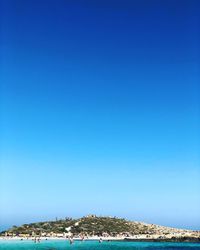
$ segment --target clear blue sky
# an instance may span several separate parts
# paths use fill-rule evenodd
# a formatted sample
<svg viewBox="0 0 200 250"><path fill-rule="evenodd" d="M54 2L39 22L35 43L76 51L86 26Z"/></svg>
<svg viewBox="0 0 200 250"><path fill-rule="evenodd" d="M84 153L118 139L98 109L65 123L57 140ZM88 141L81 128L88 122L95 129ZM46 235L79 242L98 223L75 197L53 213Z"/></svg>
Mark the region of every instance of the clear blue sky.
<svg viewBox="0 0 200 250"><path fill-rule="evenodd" d="M169 0L159 1L137 1L117 0L98 1L65 0L51 1L37 0L21 1L1 0L1 33L0 55L1 59L0 124L0 210L1 229L11 225L70 216L78 217L89 213L118 216L140 221L194 229L200 229L200 159L199 155L200 147L199 121L200 95L198 84L200 80L200 59L199 12L200 2L196 0L180 1Z"/></svg>

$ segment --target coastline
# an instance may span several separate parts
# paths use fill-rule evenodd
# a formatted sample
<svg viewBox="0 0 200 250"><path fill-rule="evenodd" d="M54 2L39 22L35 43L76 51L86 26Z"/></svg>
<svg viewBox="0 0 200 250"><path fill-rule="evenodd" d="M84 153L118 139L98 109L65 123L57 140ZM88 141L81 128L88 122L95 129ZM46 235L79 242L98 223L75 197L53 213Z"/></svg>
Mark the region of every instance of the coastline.
<svg viewBox="0 0 200 250"><path fill-rule="evenodd" d="M73 240L76 241L99 241L101 238L102 242L116 241L131 242L172 242L183 243L181 242L190 243L200 243L200 238L192 237L180 237L174 238L176 237L170 238L158 238L160 237L154 238L156 237L148 238L124 237L107 237L91 236L93 237L88 237L84 239L83 239L79 237L74 237ZM35 238L33 237L20 237L16 236L14 237L0 237L0 241L34 241ZM39 240L42 241L65 241L69 241L69 239L64 237L40 237Z"/></svg>

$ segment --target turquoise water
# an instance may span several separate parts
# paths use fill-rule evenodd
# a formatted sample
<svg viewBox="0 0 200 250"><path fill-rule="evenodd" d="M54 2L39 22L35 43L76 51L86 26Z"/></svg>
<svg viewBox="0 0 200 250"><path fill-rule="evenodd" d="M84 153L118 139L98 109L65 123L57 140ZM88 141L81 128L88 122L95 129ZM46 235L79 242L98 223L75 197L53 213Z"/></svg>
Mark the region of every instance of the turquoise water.
<svg viewBox="0 0 200 250"><path fill-rule="evenodd" d="M96 241L86 241L82 242L78 241L74 242L71 246L68 241L64 240L52 240L42 241L39 243L35 243L32 241L27 240L21 241L20 240L16 241L12 240L10 241L0 240L0 250L65 250L63 249L70 250L126 250L141 250L139 249L148 250L154 250L152 249L158 250L162 249L163 250L181 250L179 249L188 250L200 250L200 243L168 243L148 242L104 242L100 243Z"/></svg>

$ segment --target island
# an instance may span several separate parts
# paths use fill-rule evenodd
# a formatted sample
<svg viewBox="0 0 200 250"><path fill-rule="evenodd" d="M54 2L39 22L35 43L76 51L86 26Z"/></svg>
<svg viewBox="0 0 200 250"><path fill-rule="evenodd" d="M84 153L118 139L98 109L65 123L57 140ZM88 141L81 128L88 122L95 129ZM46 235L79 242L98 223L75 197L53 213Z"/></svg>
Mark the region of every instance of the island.
<svg viewBox="0 0 200 250"><path fill-rule="evenodd" d="M134 221L131 221L121 218L106 216L87 215L81 218L75 219L67 217L64 219L56 219L53 221L48 221L26 224L19 226L14 226L6 231L2 231L0 234L1 239L36 239L36 238L48 240L49 239L62 239L85 240L96 240L109 241L113 240L134 241L160 241L183 242L200 242L200 231L180 229Z"/></svg>

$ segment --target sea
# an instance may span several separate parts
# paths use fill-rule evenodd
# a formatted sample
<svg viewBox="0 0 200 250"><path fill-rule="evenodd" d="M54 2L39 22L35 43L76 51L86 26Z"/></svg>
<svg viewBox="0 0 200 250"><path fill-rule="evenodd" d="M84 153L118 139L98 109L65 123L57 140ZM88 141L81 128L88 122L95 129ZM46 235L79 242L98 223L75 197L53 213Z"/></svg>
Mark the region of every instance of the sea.
<svg viewBox="0 0 200 250"><path fill-rule="evenodd" d="M30 240L22 240L24 241L16 240L0 240L0 250L141 250L180 250L200 250L200 243L176 243L166 242L162 243L156 242L132 242L116 241L104 242L100 243L97 241L76 241L70 245L69 241L65 240L43 240L39 243L35 243Z"/></svg>

